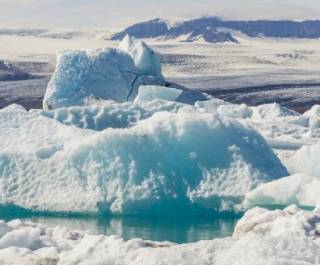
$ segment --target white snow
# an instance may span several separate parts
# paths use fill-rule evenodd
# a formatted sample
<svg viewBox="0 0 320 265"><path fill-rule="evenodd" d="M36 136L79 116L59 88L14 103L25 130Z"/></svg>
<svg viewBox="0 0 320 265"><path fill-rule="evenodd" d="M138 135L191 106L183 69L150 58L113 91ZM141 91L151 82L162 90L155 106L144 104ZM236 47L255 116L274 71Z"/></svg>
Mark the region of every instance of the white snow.
<svg viewBox="0 0 320 265"><path fill-rule="evenodd" d="M119 44L119 49L129 54L133 59L137 68L139 69L142 74L147 75L155 76L156 78L163 79L160 60L160 56L156 53L148 46L142 40L136 39L127 35Z"/></svg>
<svg viewBox="0 0 320 265"><path fill-rule="evenodd" d="M155 99L160 99L170 101L174 101L180 96L183 91L179 89L168 87L156 86L152 86L148 85L150 86L141 86L140 85L138 94L134 101L134 103L140 103L154 100Z"/></svg>
<svg viewBox="0 0 320 265"><path fill-rule="evenodd" d="M319 212L304 211L293 205L283 210L270 211L260 208L255 208L247 212L237 225L233 237L180 245L167 242L155 242L136 239L125 241L117 236L92 235L86 232L74 231L61 227L47 227L43 225L15 220L8 223L0 222L0 230L4 232L0 237L0 255L1 263L5 265L36 264L48 265L53 264L62 265L81 264L85 265L114 264L139 265L143 264L154 265L158 264L169 265L181 264L196 265L214 264L221 265L248 265L252 264L271 265L287 264L292 265L302 264L306 265L318 264L320 260L319 248L320 244L320 217Z"/></svg>
<svg viewBox="0 0 320 265"><path fill-rule="evenodd" d="M285 176L287 172L259 134L247 126L221 116L200 112L190 106L177 111L171 106L173 112L160 111L148 118L136 121L132 124L127 120L120 129L107 128L101 131L87 130L73 126L69 126L35 112L18 111L17 107L0 110L0 136L3 140L0 144L0 160L1 204L9 203L29 209L40 211L89 213L108 212L119 214L138 214L155 213L159 214L200 213L210 213L226 210L235 210L239 207L246 192L265 182ZM159 101L149 103L149 109L156 108ZM100 110L96 107L91 113ZM118 105L113 105L115 112ZM127 102L120 110L126 108Z"/></svg>

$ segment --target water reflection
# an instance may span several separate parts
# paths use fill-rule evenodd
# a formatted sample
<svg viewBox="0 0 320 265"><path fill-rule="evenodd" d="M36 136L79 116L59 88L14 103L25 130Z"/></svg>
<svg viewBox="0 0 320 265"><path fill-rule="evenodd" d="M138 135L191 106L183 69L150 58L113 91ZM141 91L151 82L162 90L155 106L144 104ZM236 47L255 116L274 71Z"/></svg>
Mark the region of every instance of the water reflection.
<svg viewBox="0 0 320 265"><path fill-rule="evenodd" d="M89 231L94 234L119 235L125 239L140 238L156 241L169 241L179 243L195 242L201 240L208 240L232 235L235 225L239 218L235 217L177 217L124 217L96 218L62 217L29 217L22 219L34 222L39 222L49 226L64 226L72 229Z"/></svg>

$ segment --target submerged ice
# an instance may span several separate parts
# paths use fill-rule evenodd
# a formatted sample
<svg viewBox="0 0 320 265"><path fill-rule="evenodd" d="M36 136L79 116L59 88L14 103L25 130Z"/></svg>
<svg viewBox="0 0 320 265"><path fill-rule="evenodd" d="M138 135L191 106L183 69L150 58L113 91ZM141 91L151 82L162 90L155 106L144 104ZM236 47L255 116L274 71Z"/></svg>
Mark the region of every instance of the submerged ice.
<svg viewBox="0 0 320 265"><path fill-rule="evenodd" d="M261 136L252 129L233 120L217 115L201 112L189 106L172 112L160 111L143 119L138 119L130 126L123 125L116 128L108 127L100 131L88 130L73 126L69 126L57 120L37 112L29 112L16 108L9 108L0 111L0 135L3 140L0 144L1 203L15 205L37 211L91 213L138 214L182 214L213 213L219 211L235 210L240 205L245 194L260 184L287 175L287 172ZM124 103L123 107L134 103ZM155 100L150 106L158 104Z"/></svg>

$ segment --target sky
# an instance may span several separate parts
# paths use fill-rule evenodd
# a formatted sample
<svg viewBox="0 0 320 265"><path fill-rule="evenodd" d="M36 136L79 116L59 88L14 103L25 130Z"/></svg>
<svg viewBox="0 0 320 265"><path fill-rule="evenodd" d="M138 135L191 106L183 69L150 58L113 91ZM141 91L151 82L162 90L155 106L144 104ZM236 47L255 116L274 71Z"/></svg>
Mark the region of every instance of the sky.
<svg viewBox="0 0 320 265"><path fill-rule="evenodd" d="M0 0L0 27L100 27L119 28L127 26L133 23L139 22L159 17L176 20L181 20L204 16L218 16L228 19L292 19L296 20L311 19L320 19L320 0Z"/></svg>

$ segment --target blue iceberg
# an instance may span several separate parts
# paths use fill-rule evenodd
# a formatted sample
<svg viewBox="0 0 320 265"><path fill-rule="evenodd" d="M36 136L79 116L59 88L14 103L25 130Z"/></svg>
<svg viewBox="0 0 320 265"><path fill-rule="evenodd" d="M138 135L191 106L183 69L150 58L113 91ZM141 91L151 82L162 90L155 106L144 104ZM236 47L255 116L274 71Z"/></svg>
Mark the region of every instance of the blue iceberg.
<svg viewBox="0 0 320 265"><path fill-rule="evenodd" d="M80 128L76 126L69 126L59 121L36 112L29 112L16 107L0 110L0 117L0 157L0 170L1 204L14 205L35 211L92 214L134 214L138 215L151 214L212 214L223 211L234 211L239 209L246 193L261 184L288 175L286 170L261 136L254 130L233 120L216 115L201 112L189 106L172 112L164 111L155 112L151 117L136 121L133 125L121 128L108 127L100 131Z"/></svg>

